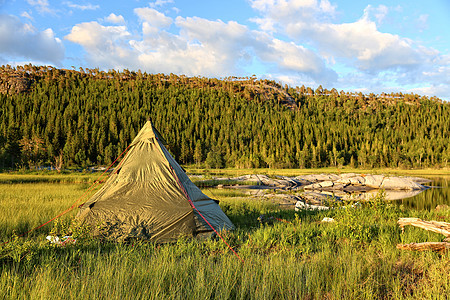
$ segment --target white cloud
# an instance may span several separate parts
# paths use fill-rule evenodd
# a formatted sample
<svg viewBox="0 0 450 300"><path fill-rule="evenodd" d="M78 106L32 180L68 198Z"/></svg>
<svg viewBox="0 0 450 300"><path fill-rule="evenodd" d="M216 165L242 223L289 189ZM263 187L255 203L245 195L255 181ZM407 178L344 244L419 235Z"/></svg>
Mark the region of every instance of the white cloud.
<svg viewBox="0 0 450 300"><path fill-rule="evenodd" d="M337 9L327 0L318 1L256 0L250 4L262 14L256 21L260 30L251 30L246 26L233 21L209 20L197 17L178 17L174 19L150 7L134 9L141 23L140 31L131 30L124 26L103 26L96 22L77 24L65 38L82 46L86 52L86 62L104 69L119 69L124 68L139 69L154 73L170 73L219 77L245 74L249 67L256 63L262 71L257 75L281 80L293 84L303 84L335 86L339 89L359 90L363 88L377 92L385 91L385 87L398 89L402 86L409 90L430 86L428 90L442 91L449 78L450 60L433 49L425 47L413 41L394 34L380 32L373 17L381 23L390 9L382 6L374 8L368 6L360 19L349 23L333 23ZM111 14L103 20L117 24L127 24L122 16ZM333 68L346 71L338 74ZM278 33L285 38L277 38Z"/></svg>
<svg viewBox="0 0 450 300"><path fill-rule="evenodd" d="M116 15L113 13L112 12L109 16L104 19L106 21L115 24L125 24L125 21L123 16L121 15Z"/></svg>
<svg viewBox="0 0 450 300"><path fill-rule="evenodd" d="M247 42L248 29L244 26L240 25L235 22L225 23L221 21L211 21L200 18L184 18L178 17L175 21L175 25L180 29L180 33L177 35L163 31L158 34L151 37L147 37L141 41L133 41L132 45L140 53L138 57L140 65L155 72L161 72L161 70L169 70L164 72L182 73L188 75L218 76L222 76L238 69L238 61L245 60L246 54L245 48L249 46ZM147 29L143 27L144 33Z"/></svg>
<svg viewBox="0 0 450 300"><path fill-rule="evenodd" d="M327 1L315 1L257 0L252 3L264 16L256 21L264 31L267 24L276 29L277 33L286 34L294 40L312 44L324 55L332 60L343 59L348 65L357 67L370 73L375 73L385 69L415 67L420 63L423 53L413 45L412 41L393 34L379 32L375 22L370 19L372 13L380 23L388 12L388 7L381 5L377 7L367 6L361 19L351 23L335 24L331 22L335 13L335 8Z"/></svg>
<svg viewBox="0 0 450 300"><path fill-rule="evenodd" d="M215 76L219 77L244 73L244 68L252 63L252 58L255 54L257 60L272 67L271 72L279 74L286 73L295 77L300 76L332 81L336 79L335 72L326 67L323 61L309 49L273 38L271 35L258 31L252 31L245 26L233 21L225 22L219 20L213 21L197 17L177 17L175 20L152 8L136 8L135 12L142 22L142 34L141 38L131 35L125 26L103 26L95 22L84 23L74 26L66 39L79 44L83 46L87 53L87 59L90 63L106 68L137 68L150 72L160 72L190 75ZM177 29L178 33L166 31L172 25Z"/></svg>
<svg viewBox="0 0 450 300"><path fill-rule="evenodd" d="M39 31L29 24L25 24L15 17L8 15L0 15L0 56L20 57L36 61L40 61L44 63L51 63L56 65L60 65L64 57L64 48L61 42L61 40L54 36L52 29L47 29L43 31Z"/></svg>
<svg viewBox="0 0 450 300"><path fill-rule="evenodd" d="M153 8L160 7L158 6L163 6L167 4L174 3L174 1L172 0L157 0L154 2L150 2L149 6Z"/></svg>
<svg viewBox="0 0 450 300"><path fill-rule="evenodd" d="M370 5L369 5L364 9L364 13L363 18L370 19L372 18L372 14L375 19L376 19L378 25L382 23L389 12L389 8L387 6L383 5L379 5L378 7L374 7Z"/></svg>
<svg viewBox="0 0 450 300"><path fill-rule="evenodd" d="M319 7L322 12L327 13L331 15L334 15L336 11L336 6L331 4L328 0L322 0L320 3Z"/></svg>
<svg viewBox="0 0 450 300"><path fill-rule="evenodd" d="M375 73L385 69L416 67L421 61L422 51L413 47L413 41L392 34L379 32L375 23L365 18L362 18L356 22L343 24L317 24L311 27L311 32L304 32L309 36L312 34L316 35L315 42L321 51L337 58L344 58L348 60L349 64L356 65L359 69L364 70L370 73Z"/></svg>
<svg viewBox="0 0 450 300"><path fill-rule="evenodd" d="M146 22L148 26L151 26L157 28L166 28L170 26L173 22L173 19L164 15L164 14L152 8L145 7L147 8L138 8L134 9L135 14L138 15L138 16L141 20Z"/></svg>
<svg viewBox="0 0 450 300"><path fill-rule="evenodd" d="M100 8L100 6L99 5L87 4L85 5L75 4L69 1L64 3L65 4L69 7L72 8L82 10L82 11L87 10L96 10Z"/></svg>
<svg viewBox="0 0 450 300"><path fill-rule="evenodd" d="M48 0L27 0L28 4L29 4L32 6L36 7L37 11L41 13L48 13L53 14L55 11L51 8L50 7Z"/></svg>
<svg viewBox="0 0 450 300"><path fill-rule="evenodd" d="M405 91L415 93L421 95L425 95L434 96L439 95L437 96L447 101L450 101L450 96L449 98L450 92L450 85L446 84L439 84L437 85L431 85L415 88Z"/></svg>
<svg viewBox="0 0 450 300"><path fill-rule="evenodd" d="M278 29L282 31L286 30L286 27L296 23L305 26L315 23L332 20L335 16L335 11L336 7L330 4L329 0L323 0L319 1L315 0L254 0L250 2L252 7L262 14L262 18L255 18L252 20L257 20L257 23L264 24L276 24Z"/></svg>
<svg viewBox="0 0 450 300"><path fill-rule="evenodd" d="M252 7L260 12L261 17L253 20L262 31L268 31L275 35L279 34L286 35L295 42L307 45L313 52L318 53L328 61L346 68L357 74L362 86L374 85L381 86L386 85L386 81L379 80L389 74L389 82L410 87L420 83L424 85L431 82L443 82L446 75L435 71L441 68L447 69L450 64L439 59L442 55L436 50L422 46L417 42L394 34L381 32L376 25L383 23L390 10L387 6L381 5L375 7L368 5L365 9L360 19L349 23L333 23L337 10L327 1L255 0L251 2ZM338 83L353 82L348 76L341 73ZM426 24L427 16L423 15L418 20L419 24ZM296 65L291 60L289 64Z"/></svg>
<svg viewBox="0 0 450 300"><path fill-rule="evenodd" d="M115 68L119 67L124 68L128 68L127 64L127 60L134 60L127 45L127 41L131 35L127 30L125 26L102 26L96 22L80 23L73 27L70 34L66 35L65 39L83 46L87 52L86 60L93 65L105 66L107 68Z"/></svg>
<svg viewBox="0 0 450 300"><path fill-rule="evenodd" d="M254 0L251 5L262 13L263 17L257 20L263 31L268 27L274 29L279 33L289 35L294 41L311 43L321 52L332 59L341 58L349 59L350 65L356 60L360 68L368 70L373 66L379 67L381 58L389 57L381 65L388 68L395 65L397 61L393 58L398 57L398 46L405 51L409 51L408 43L396 36L379 32L375 23L369 20L368 16L370 11L375 11L381 20L388 8L381 6L374 10L370 5L366 8L364 16L358 21L353 23L335 24L330 22L335 13L335 8L327 1L318 1ZM401 65L406 64L402 58Z"/></svg>
<svg viewBox="0 0 450 300"><path fill-rule="evenodd" d="M23 12L21 15L21 16L30 20L31 21L33 21L33 17L27 12Z"/></svg>
<svg viewBox="0 0 450 300"><path fill-rule="evenodd" d="M297 45L292 42L287 42L276 39L272 39L265 42L268 48L258 49L260 57L266 62L275 63L277 67L277 73L286 75L297 76L300 74L306 75L323 84L333 83L337 78L337 74L330 69L328 69L322 59L312 51L301 46Z"/></svg>

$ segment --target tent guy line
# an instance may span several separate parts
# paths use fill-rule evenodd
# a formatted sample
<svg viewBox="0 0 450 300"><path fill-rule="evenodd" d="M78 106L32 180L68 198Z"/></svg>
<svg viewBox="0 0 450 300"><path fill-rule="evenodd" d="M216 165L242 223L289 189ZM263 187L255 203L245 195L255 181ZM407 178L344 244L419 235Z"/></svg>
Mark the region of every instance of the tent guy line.
<svg viewBox="0 0 450 300"><path fill-rule="evenodd" d="M234 225L223 212L216 201L205 195L190 179L164 146L159 134L150 120L142 128L133 141L81 197L69 208L43 224L26 232L22 236L42 227L74 209L77 205L95 186L104 181L98 181L118 160L125 153L124 157L114 171L110 173L104 185L88 200L79 206L79 212L75 218L83 224L92 226L91 235L96 236L102 236L113 241L125 241L136 238L165 243L175 241L181 236L201 237L210 236L215 233L243 263L243 260L218 231L235 229ZM96 225L102 224L101 229Z"/></svg>
<svg viewBox="0 0 450 300"><path fill-rule="evenodd" d="M100 180L109 170L125 152L127 152L131 144L115 159L101 175L95 179L93 184L67 209L51 219L44 223L38 226L31 229L26 232L19 235L16 237L23 237L36 230L43 227L48 224L60 217L64 215L73 210L82 199L96 186L104 181L105 180ZM9 239L1 244L1 246L7 245L10 241ZM105 178L107 178L112 174L110 174ZM80 206L84 205L85 202L80 205Z"/></svg>
<svg viewBox="0 0 450 300"><path fill-rule="evenodd" d="M112 175L99 191L90 198L80 209L77 218L87 224L96 224L101 221L105 226L102 233L97 230L92 231L94 235L105 235L112 240L123 241L136 238L141 238L164 243L177 240L181 236L201 236L213 233L211 228L203 219L197 211L198 210L215 229L234 229L234 226L215 201L204 194L190 179L164 146L160 135L154 127L151 121L147 121L131 143L130 150L122 161L120 169L117 173ZM186 196L185 191L197 209L194 210ZM179 180L181 187L176 181Z"/></svg>
<svg viewBox="0 0 450 300"><path fill-rule="evenodd" d="M172 167L171 166L171 170L173 175L177 180L177 182L180 187L183 191L185 195L192 207L192 208L196 210L197 212L202 218L211 228L222 240L227 246L234 254L237 258L241 260L241 262L245 262L229 244L223 237L208 221L195 206L184 188L185 187L182 187L181 183L175 173Z"/></svg>

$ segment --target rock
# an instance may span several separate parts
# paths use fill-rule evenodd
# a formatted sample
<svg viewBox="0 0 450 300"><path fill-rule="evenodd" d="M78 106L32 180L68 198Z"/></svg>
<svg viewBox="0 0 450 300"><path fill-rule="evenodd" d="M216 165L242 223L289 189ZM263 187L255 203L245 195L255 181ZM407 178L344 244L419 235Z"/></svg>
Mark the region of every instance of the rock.
<svg viewBox="0 0 450 300"><path fill-rule="evenodd" d="M305 190L319 190L324 188L328 190L333 190L344 189L351 192L353 187L366 187L368 187L362 190L370 190L371 188L378 189L382 188L386 190L424 190L426 188L410 179L402 177L386 177L382 175L359 175L352 173L344 174L336 180L331 180L319 182L305 186ZM355 190L361 191L359 188Z"/></svg>
<svg viewBox="0 0 450 300"><path fill-rule="evenodd" d="M349 178L350 184L355 185L364 185L365 183L365 178L361 176L356 176Z"/></svg>
<svg viewBox="0 0 450 300"><path fill-rule="evenodd" d="M334 184L332 181L326 181L319 183L322 188L332 187Z"/></svg>
<svg viewBox="0 0 450 300"><path fill-rule="evenodd" d="M295 177L295 179L299 180L303 180L311 182L333 181L338 180L340 177L338 175L334 174L313 174L309 175L303 175Z"/></svg>
<svg viewBox="0 0 450 300"><path fill-rule="evenodd" d="M324 190L322 189L329 190L333 190L334 185L333 181L322 181L324 182L320 182L312 184L305 186L304 187L305 190Z"/></svg>
<svg viewBox="0 0 450 300"><path fill-rule="evenodd" d="M309 191L305 191L299 195L299 200L303 200L305 202L309 204L318 205L327 205L331 202L340 201L340 197L336 196L334 193L328 192Z"/></svg>
<svg viewBox="0 0 450 300"><path fill-rule="evenodd" d="M31 79L19 75L13 74L14 75L6 76L2 76L0 79L0 93L5 94L16 94L20 93L27 92L30 88L32 81Z"/></svg>
<svg viewBox="0 0 450 300"><path fill-rule="evenodd" d="M421 190L385 190L384 192L385 200L397 200L409 198L415 196L423 191ZM342 199L347 200L359 200L363 201L370 200L374 199L378 194L381 191L377 189L372 189L372 190L365 192L358 193L352 192L354 193L348 193L342 196Z"/></svg>
<svg viewBox="0 0 450 300"><path fill-rule="evenodd" d="M320 183L314 183L316 184L311 184L304 187L305 190L320 190L322 187Z"/></svg>
<svg viewBox="0 0 450 300"><path fill-rule="evenodd" d="M330 207L318 205L311 205L306 203L302 201L297 201L297 202L295 205L295 211L304 210L328 210L329 208Z"/></svg>
<svg viewBox="0 0 450 300"><path fill-rule="evenodd" d="M414 177L407 176L403 178L406 178L416 183L423 185L423 184L432 182L432 180L424 178L419 177L415 177Z"/></svg>
<svg viewBox="0 0 450 300"><path fill-rule="evenodd" d="M435 209L437 211L444 211L450 209L450 207L449 206L444 204L439 204L441 205L437 205Z"/></svg>
<svg viewBox="0 0 450 300"><path fill-rule="evenodd" d="M425 187L410 180L406 178L396 177L385 177L380 187L386 190L423 190L426 188Z"/></svg>
<svg viewBox="0 0 450 300"><path fill-rule="evenodd" d="M272 201L272 203L277 204L283 209L294 209L296 202L300 200L300 198L294 195L282 194L265 194L263 197Z"/></svg>
<svg viewBox="0 0 450 300"><path fill-rule="evenodd" d="M358 193L367 192L373 190L373 188L365 186L366 185L348 185L344 187L343 188L342 190L347 193Z"/></svg>
<svg viewBox="0 0 450 300"><path fill-rule="evenodd" d="M385 177L382 175L367 175L364 177L365 181L365 185L374 188L380 188L381 185Z"/></svg>
<svg viewBox="0 0 450 300"><path fill-rule="evenodd" d="M270 181L270 179L268 176L264 175L244 175L242 176L231 178L231 180L238 181L248 181L257 183L261 183L265 184L264 182Z"/></svg>
<svg viewBox="0 0 450 300"><path fill-rule="evenodd" d="M417 183L417 181L423 182L427 180L415 177L389 177L382 175L370 175L372 174L362 175L353 173L341 174L343 175L329 174L320 174L296 176L297 177L278 176L271 178L266 175L246 175L233 178L213 178L223 184L219 188L224 185L228 181L235 181L239 183L233 188L264 189L277 189L293 191L303 189L306 191L319 191L319 195L327 192L331 192L333 196L345 197L348 193L360 193L383 188L388 195L388 191L421 191L428 188ZM390 195L386 199L398 199L405 196L405 193L412 196L417 193L408 193L404 192ZM244 187L243 182L250 185Z"/></svg>
<svg viewBox="0 0 450 300"><path fill-rule="evenodd" d="M332 188L333 192L334 191L344 190L345 189L347 185L338 183L334 183L333 187Z"/></svg>
<svg viewBox="0 0 450 300"><path fill-rule="evenodd" d="M336 221L332 218L326 217L324 217L321 222L326 223L331 223Z"/></svg>
<svg viewBox="0 0 450 300"><path fill-rule="evenodd" d="M340 175L339 174L339 179L346 179L351 178L357 176L358 176L358 174L352 173L345 173Z"/></svg>

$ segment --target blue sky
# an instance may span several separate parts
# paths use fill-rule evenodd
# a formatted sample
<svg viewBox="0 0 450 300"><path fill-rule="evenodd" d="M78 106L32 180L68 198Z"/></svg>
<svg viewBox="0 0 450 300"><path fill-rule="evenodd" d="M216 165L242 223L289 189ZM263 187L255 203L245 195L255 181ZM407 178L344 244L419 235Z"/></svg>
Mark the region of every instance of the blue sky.
<svg viewBox="0 0 450 300"><path fill-rule="evenodd" d="M259 78L267 78L293 86L310 86L314 88L321 84L324 88L369 93L394 92L415 93L450 100L450 1L444 0L373 1L293 0L211 0L183 1L171 0L143 1L106 1L0 0L0 64L16 65L30 63L38 65L50 65L60 68L86 68L143 70L147 72L209 77L250 76L254 74Z"/></svg>

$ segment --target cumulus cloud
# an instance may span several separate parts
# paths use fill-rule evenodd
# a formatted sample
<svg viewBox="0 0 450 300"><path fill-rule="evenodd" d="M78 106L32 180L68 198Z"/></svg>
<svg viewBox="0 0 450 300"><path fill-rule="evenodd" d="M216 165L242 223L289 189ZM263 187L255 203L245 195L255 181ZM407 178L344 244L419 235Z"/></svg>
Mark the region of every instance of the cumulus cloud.
<svg viewBox="0 0 450 300"><path fill-rule="evenodd" d="M8 15L0 15L0 54L3 56L20 57L45 63L51 63L56 65L60 65L64 57L64 48L61 42L61 40L56 37L51 29L39 31L30 24L23 23L16 17Z"/></svg>
<svg viewBox="0 0 450 300"><path fill-rule="evenodd" d="M144 21L149 25L158 28L165 28L169 27L172 23L173 22L172 18L166 16L162 13L152 8L145 7L147 8L138 8L134 9L135 14L143 21Z"/></svg>
<svg viewBox="0 0 450 300"><path fill-rule="evenodd" d="M246 54L246 47L250 46L248 36L249 32L247 28L234 22L225 23L221 21L212 21L200 18L187 18L177 17L174 24L179 28L179 34L171 34L165 31L155 35L147 36L141 41L132 41L133 48L139 53L138 58L140 65L157 72L164 70L169 70L174 73L181 73L189 75L222 76L234 71L238 68L237 61L245 60ZM144 21L143 26L144 35L147 30Z"/></svg>
<svg viewBox="0 0 450 300"><path fill-rule="evenodd" d="M124 24L125 22L124 17L121 15L116 15L113 13L112 12L109 16L104 19L106 21L110 23L117 24Z"/></svg>
<svg viewBox="0 0 450 300"><path fill-rule="evenodd" d="M133 10L141 22L141 37L133 36L125 26L102 26L96 22L82 23L73 27L71 33L64 38L68 40L83 46L87 53L87 60L94 64L109 68L118 68L129 67L142 69L151 72L169 72L190 75L215 76L219 77L239 73L244 73L245 66L251 64L255 55L257 60L271 66L271 72L278 73L284 72L293 76L299 75L333 81L337 77L335 72L326 67L322 59L310 50L292 43L281 41L266 33L259 31L252 31L248 27L234 21L224 22L220 20L213 21L197 17L178 17L173 19L150 7L138 8ZM167 31L173 26L176 30Z"/></svg>
<svg viewBox="0 0 450 300"><path fill-rule="evenodd" d="M375 6L368 5L362 13L362 17L353 22L345 23L335 23L336 7L330 4L329 0L252 0L250 5L260 13L260 17L252 19L262 31L270 31L272 35L282 34L301 45L306 45L333 65L337 65L351 71L353 78L348 78L349 74L341 72L337 83L342 86L353 87L373 86L379 88L383 86L402 86L409 87L419 84L432 86L427 91L435 90L440 92L443 88L436 88L438 82L446 85L444 78L448 78L449 62L443 59L443 55L434 49L425 47L415 41L393 34L379 31L378 25L383 23L392 8L383 5ZM426 29L427 15L421 15L417 21L416 25Z"/></svg>
<svg viewBox="0 0 450 300"><path fill-rule="evenodd" d="M330 21L334 17L335 9L328 1L320 1L310 0L306 1L266 0L256 0L252 2L254 8L259 10L263 16L257 20L258 24L275 24L278 33L287 33L294 41L302 41L310 43L316 47L318 51L336 60L343 59L348 65L357 67L370 73L376 73L382 70L400 68L416 67L422 60L423 52L415 46L412 41L394 34L383 33L378 30L377 25L371 18L372 14L380 23L388 12L388 7L381 5L377 7L367 6L361 18L355 22L336 24Z"/></svg>
<svg viewBox="0 0 450 300"><path fill-rule="evenodd" d="M260 13L260 17L252 19L260 27L256 31L234 21L209 20L197 17L170 17L154 8L170 2L158 0L148 7L133 9L139 21L139 29L129 28L123 17L112 14L102 20L114 24L114 26L104 26L95 21L75 25L65 39L78 44L85 49L87 63L106 69L120 69L124 68L139 69L154 73L158 72L219 77L244 74L256 63L261 71L258 76L282 80L293 85L302 84L336 86L340 89L356 90L387 91L384 87L400 90L400 86L412 88L430 87L423 91L442 91L445 83L443 78L449 78L450 60L437 51L395 34L381 32L378 27L389 14L390 8L383 6L367 6L359 19L348 23L334 23L338 15L337 8L327 0L255 0L250 2L252 7Z"/></svg>
<svg viewBox="0 0 450 300"><path fill-rule="evenodd" d="M326 67L324 61L314 52L304 47L291 42L287 42L276 39L270 39L264 43L268 46L261 49L258 49L259 55L264 61L269 62L276 63L277 71L285 76L290 75L298 76L299 72L301 74L307 75L317 81L326 84L336 81L337 75L334 71Z"/></svg>
<svg viewBox="0 0 450 300"><path fill-rule="evenodd" d="M375 23L366 18L362 18L356 22L344 24L318 24L312 28L313 34L319 35L315 39L321 51L337 58L345 58L349 60L352 65L356 59L356 65L359 69L364 70L370 73L376 73L382 70L399 68L403 69L417 66L422 61L423 51L414 47L411 40L387 33L383 33L378 31Z"/></svg>
<svg viewBox="0 0 450 300"><path fill-rule="evenodd" d="M112 68L117 67L127 68L127 60L132 61L132 56L127 46L127 39L132 35L127 31L125 26L104 26L94 21L92 22L82 23L74 26L69 34L65 36L65 39L83 46L89 55L85 58L88 62L94 65L100 65Z"/></svg>

